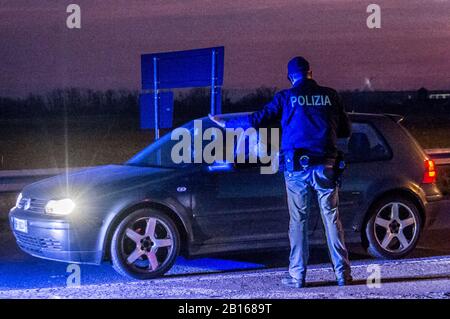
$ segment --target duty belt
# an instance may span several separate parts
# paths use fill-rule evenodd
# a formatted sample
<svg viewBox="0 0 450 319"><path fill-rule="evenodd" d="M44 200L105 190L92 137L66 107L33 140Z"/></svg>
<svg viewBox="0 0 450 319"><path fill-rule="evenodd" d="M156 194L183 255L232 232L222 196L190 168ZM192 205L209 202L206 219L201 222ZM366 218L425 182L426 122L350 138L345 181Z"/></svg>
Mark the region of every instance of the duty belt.
<svg viewBox="0 0 450 319"><path fill-rule="evenodd" d="M298 171L306 169L311 166L318 165L330 165L334 166L336 163L336 159L332 158L321 157L313 156L307 154L301 150L291 150L283 153L282 165L284 166L284 170L289 171Z"/></svg>

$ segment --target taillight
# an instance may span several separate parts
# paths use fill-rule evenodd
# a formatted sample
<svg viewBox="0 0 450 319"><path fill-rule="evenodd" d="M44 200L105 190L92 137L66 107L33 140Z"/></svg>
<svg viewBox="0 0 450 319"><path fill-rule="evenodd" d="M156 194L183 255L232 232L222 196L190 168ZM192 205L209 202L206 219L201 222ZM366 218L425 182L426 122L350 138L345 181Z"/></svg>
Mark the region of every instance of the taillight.
<svg viewBox="0 0 450 319"><path fill-rule="evenodd" d="M433 160L425 160L424 165L425 163L425 170L423 178L423 183L429 184L431 183L435 183L436 181L436 175L435 164Z"/></svg>

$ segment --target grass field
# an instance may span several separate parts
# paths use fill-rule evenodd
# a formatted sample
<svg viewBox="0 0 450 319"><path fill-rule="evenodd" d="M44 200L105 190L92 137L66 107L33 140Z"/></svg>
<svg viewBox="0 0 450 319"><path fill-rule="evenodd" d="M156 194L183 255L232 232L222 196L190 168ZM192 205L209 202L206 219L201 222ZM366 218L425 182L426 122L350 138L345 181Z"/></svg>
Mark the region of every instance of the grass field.
<svg viewBox="0 0 450 319"><path fill-rule="evenodd" d="M110 117L95 117L72 119L67 122L67 133L64 121L60 119L37 119L0 121L0 170L64 167L75 167L124 162L141 149L153 141L153 132L140 130L136 119ZM407 127L424 148L437 148L450 147L450 126L419 126L415 123Z"/></svg>
<svg viewBox="0 0 450 319"><path fill-rule="evenodd" d="M55 119L45 121L38 119L22 121L2 121L0 131L0 170L65 167L67 165L73 167L88 166L122 162L153 141L153 132L139 130L133 121L108 117L93 118L73 120L68 121L66 130L64 121Z"/></svg>

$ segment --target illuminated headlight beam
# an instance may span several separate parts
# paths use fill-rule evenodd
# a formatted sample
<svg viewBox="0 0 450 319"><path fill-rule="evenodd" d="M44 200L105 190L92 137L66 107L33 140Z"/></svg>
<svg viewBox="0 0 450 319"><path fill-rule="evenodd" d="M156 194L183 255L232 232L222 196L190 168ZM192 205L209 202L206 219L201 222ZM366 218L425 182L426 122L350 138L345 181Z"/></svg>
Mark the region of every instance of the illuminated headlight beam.
<svg viewBox="0 0 450 319"><path fill-rule="evenodd" d="M47 203L45 207L45 211L47 214L54 215L62 215L62 216L71 214L76 206L73 200L66 198L67 199L55 200L51 200Z"/></svg>

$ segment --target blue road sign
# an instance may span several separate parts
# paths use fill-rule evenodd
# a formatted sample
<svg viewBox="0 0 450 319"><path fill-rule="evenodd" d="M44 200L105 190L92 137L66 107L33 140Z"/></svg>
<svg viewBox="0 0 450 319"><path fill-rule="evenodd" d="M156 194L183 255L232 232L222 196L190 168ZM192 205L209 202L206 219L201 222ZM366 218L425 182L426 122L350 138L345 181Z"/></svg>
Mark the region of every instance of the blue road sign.
<svg viewBox="0 0 450 319"><path fill-rule="evenodd" d="M159 128L171 128L172 126L173 114L174 96L173 92L159 92L158 113L159 119L158 117ZM140 121L142 129L155 129L154 94L141 94L139 99L140 107Z"/></svg>
<svg viewBox="0 0 450 319"><path fill-rule="evenodd" d="M155 84L154 70L154 58L157 58L157 75L156 79L158 88L163 89L210 86L214 78L216 86L223 86L224 60L224 47L216 47L214 48L199 49L184 51L170 52L141 55L142 89L145 90L153 89ZM215 55L214 60L212 57L212 51Z"/></svg>

